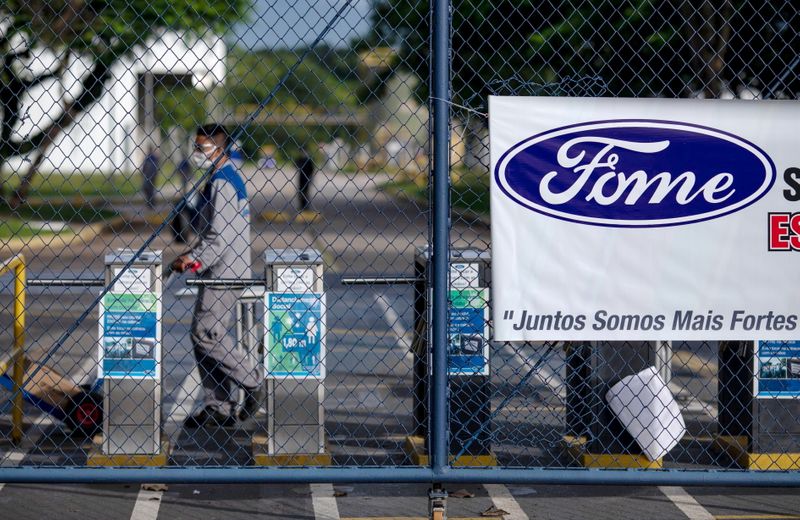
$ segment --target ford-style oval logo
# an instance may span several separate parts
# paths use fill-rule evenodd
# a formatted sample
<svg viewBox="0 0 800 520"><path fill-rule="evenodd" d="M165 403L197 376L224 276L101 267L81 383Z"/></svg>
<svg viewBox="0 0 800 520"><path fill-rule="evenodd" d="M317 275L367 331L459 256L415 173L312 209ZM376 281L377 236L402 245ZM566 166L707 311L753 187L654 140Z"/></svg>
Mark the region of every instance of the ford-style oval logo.
<svg viewBox="0 0 800 520"><path fill-rule="evenodd" d="M653 227L686 224L717 218L745 208L766 194L775 181L775 165L762 149L746 140L721 130L680 122L648 120L615 120L585 123L554 129L524 140L511 148L498 161L494 174L497 185L508 197L528 209L560 219L587 224L618 227Z"/></svg>

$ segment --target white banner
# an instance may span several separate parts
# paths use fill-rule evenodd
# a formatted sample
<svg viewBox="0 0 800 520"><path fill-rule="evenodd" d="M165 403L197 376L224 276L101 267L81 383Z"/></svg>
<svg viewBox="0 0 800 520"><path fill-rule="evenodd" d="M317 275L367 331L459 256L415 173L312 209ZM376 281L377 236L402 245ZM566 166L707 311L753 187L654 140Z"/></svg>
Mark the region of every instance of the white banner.
<svg viewBox="0 0 800 520"><path fill-rule="evenodd" d="M795 101L746 101L580 98L491 97L489 102L492 181L491 190L494 330L496 340L757 340L787 340L800 338L800 256L791 253L800 249L800 104Z"/></svg>

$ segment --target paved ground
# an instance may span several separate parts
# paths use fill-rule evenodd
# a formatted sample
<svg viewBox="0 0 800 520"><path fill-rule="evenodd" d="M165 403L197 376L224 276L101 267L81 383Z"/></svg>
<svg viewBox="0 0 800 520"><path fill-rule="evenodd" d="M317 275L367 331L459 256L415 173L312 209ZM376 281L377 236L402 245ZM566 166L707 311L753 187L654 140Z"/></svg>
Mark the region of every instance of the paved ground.
<svg viewBox="0 0 800 520"><path fill-rule="evenodd" d="M316 247L324 253L328 307L328 372L325 401L328 446L335 465L412 465L402 448L405 437L417 427L412 414L411 342L413 293L409 286L343 287L343 275L411 275L415 249L426 244L428 209L389 198L377 189L388 177L318 174L314 202L322 217L310 223L254 219L255 273L262 273L265 248ZM426 515L425 485L271 486L172 485L164 492L145 491L136 486L74 486L8 485L0 489L0 510L6 518L39 518L57 513L64 518L241 518L257 515L269 518L406 518ZM450 502L450 518L476 518L493 505L508 512L511 518L800 518L800 503L792 490L732 490L630 487L469 486L474 498L453 498ZM519 382L544 351L539 345L495 345L492 354L493 409L506 402L493 421L493 449L502 465L564 467L577 465L560 447L566 411L565 356L559 348L524 386ZM175 295L182 282L164 293L164 430L171 442L170 465L249 465L249 437L265 428L263 418L235 429L189 432L181 428L182 419L203 401L187 337L192 299ZM732 462L710 452L708 440L716 422L716 344L676 344L671 387L682 406L690 434L664 463L672 467L730 467ZM8 443L8 413L0 414L0 465L84 465L90 445L67 435L62 425L29 408L25 442L16 448ZM149 231L141 226L115 235L102 235L76 248L27 251L30 278L96 278L102 275L102 254L116 247L138 247ZM28 309L28 356L39 359L93 300L94 289L31 288ZM92 313L53 357L52 364L78 382L91 381L95 370L96 314ZM265 212L293 214L292 172L247 170L255 215ZM454 247L489 248L489 228L454 218L452 240ZM10 344L9 278L3 277L0 288L0 351ZM180 251L161 236L152 245L170 259Z"/></svg>

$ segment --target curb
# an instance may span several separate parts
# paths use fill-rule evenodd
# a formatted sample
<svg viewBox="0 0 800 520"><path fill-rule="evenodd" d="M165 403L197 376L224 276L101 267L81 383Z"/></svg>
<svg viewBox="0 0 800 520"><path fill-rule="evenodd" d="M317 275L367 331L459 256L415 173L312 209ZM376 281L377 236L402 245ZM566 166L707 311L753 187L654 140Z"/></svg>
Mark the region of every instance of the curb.
<svg viewBox="0 0 800 520"><path fill-rule="evenodd" d="M17 253L22 250L37 252L47 248L54 248L59 249L71 247L79 241L84 245L98 236L107 233L115 233L125 231L133 231L139 226L145 225L156 226L163 222L168 213L162 214L136 215L131 218L119 215L106 221L85 225L76 233L70 234L64 233L45 235L39 235L27 238L12 238L5 242L0 241L0 254L4 255Z"/></svg>
<svg viewBox="0 0 800 520"><path fill-rule="evenodd" d="M491 221L490 215L479 213L466 209L455 207L451 205L451 214L467 222L478 222L490 229ZM389 195L403 201L410 202L424 206L430 209L430 205L427 199L415 197L400 189L394 188L381 187L380 190Z"/></svg>
<svg viewBox="0 0 800 520"><path fill-rule="evenodd" d="M133 231L144 226L155 227L162 224L170 214L170 211L156 213L128 215L119 215L111 219L103 224L103 232L112 233L127 231Z"/></svg>
<svg viewBox="0 0 800 520"><path fill-rule="evenodd" d="M259 215L261 220L272 223L290 223L311 224L322 220L322 216L319 212L311 210L306 210L298 213L282 211L272 211L268 210L263 212Z"/></svg>
<svg viewBox="0 0 800 520"><path fill-rule="evenodd" d="M43 236L38 235L28 238L12 238L6 242L0 243L0 254L16 253L24 249L32 252L36 252L48 247L53 248L68 248L78 241L85 243L90 240L103 233L106 229L107 223L100 222L84 226L79 232L72 234L63 233Z"/></svg>

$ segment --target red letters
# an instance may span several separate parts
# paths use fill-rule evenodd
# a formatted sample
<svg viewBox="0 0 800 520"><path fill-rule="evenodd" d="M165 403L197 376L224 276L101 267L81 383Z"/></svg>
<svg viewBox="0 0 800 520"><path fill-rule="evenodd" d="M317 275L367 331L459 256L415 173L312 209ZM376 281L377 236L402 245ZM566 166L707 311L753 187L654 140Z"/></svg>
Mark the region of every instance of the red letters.
<svg viewBox="0 0 800 520"><path fill-rule="evenodd" d="M800 251L800 213L778 212L768 213L768 238L769 242L768 247L768 251Z"/></svg>

